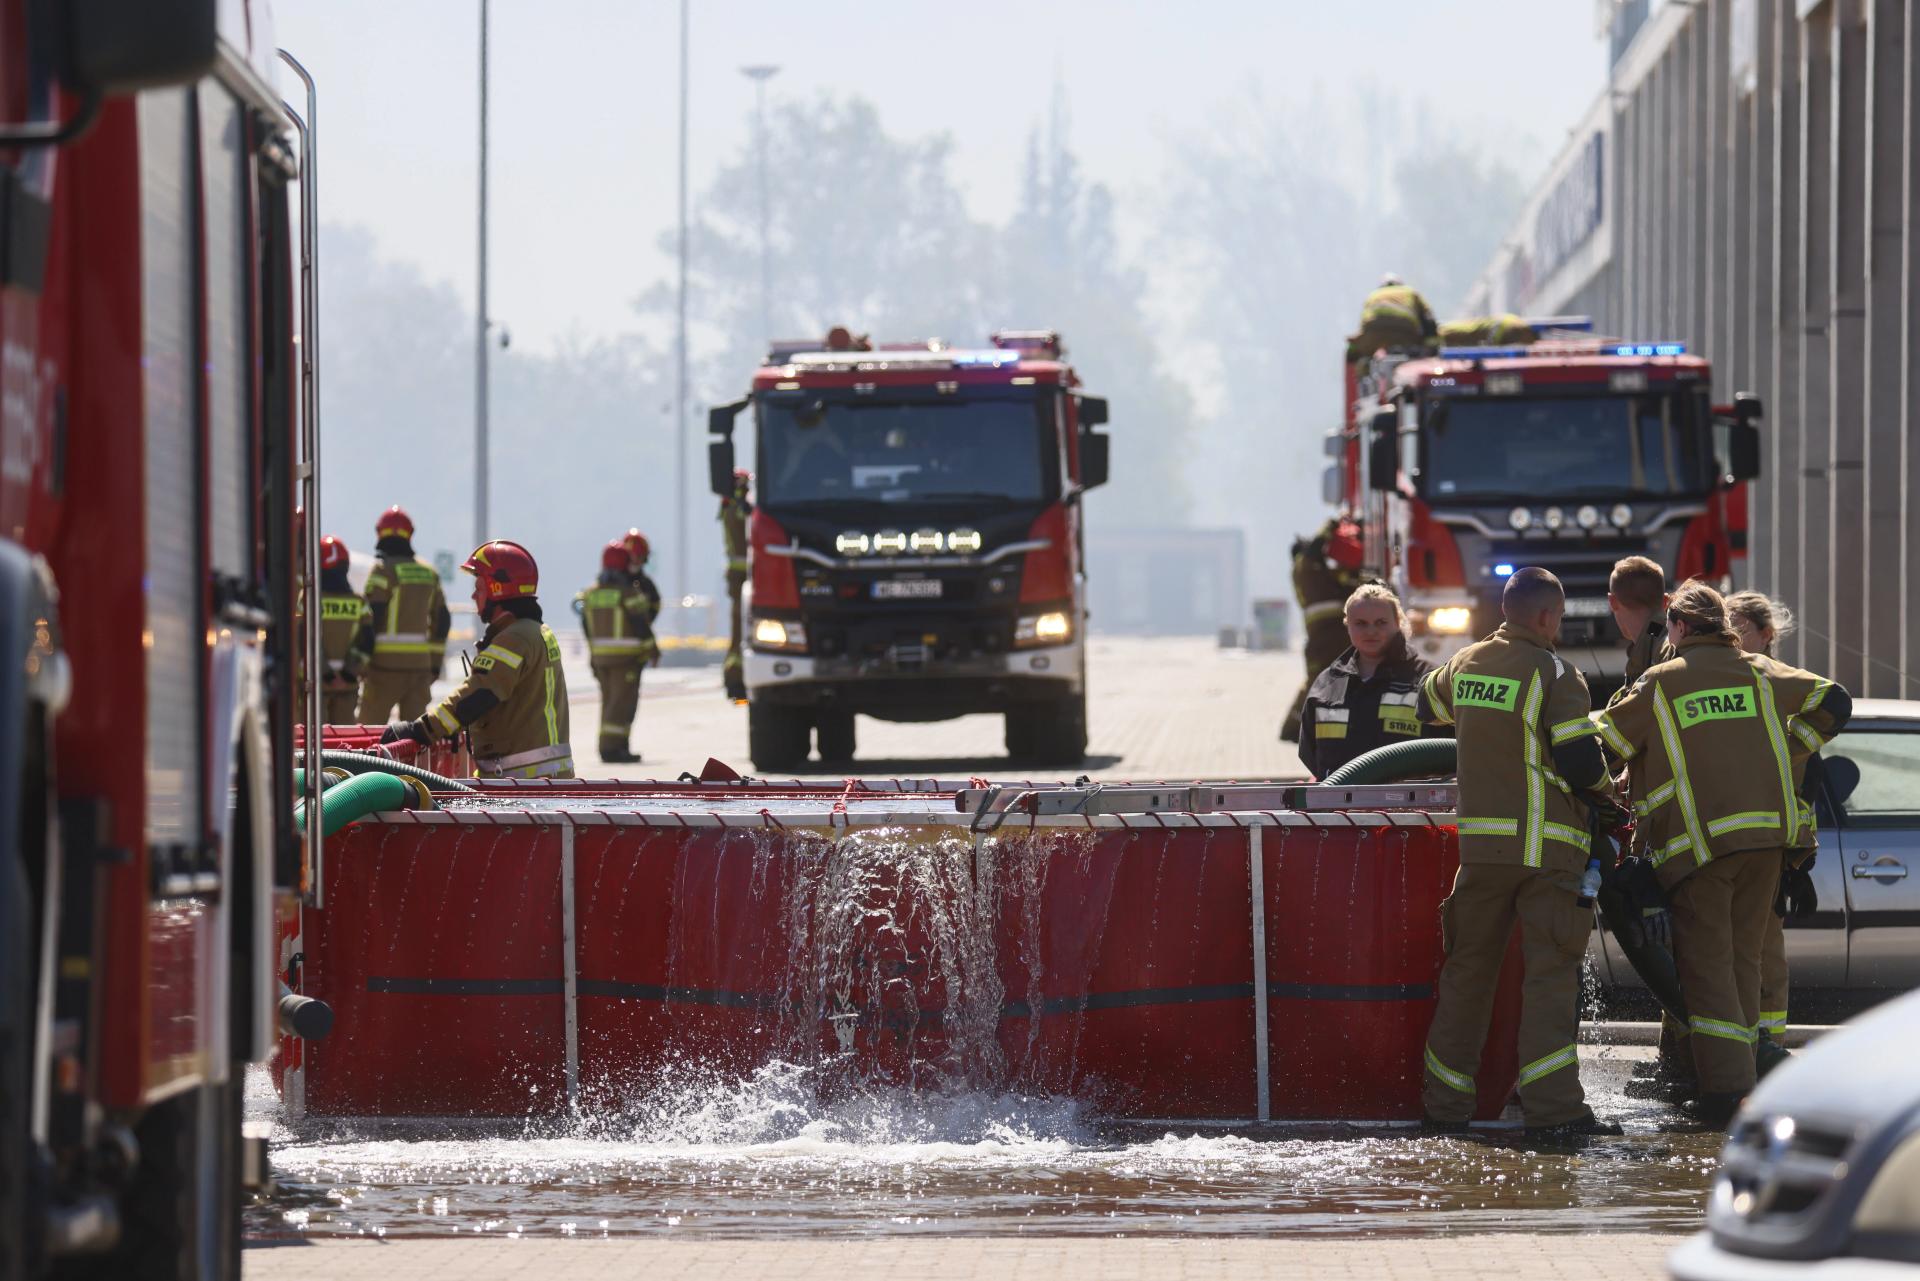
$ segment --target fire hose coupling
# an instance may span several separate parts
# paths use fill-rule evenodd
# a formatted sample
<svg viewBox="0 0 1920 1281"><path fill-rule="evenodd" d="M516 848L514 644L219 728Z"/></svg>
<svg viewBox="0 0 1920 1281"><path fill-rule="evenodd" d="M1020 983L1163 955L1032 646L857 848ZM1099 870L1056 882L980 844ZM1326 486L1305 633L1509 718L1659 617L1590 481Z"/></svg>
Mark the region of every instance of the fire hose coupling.
<svg viewBox="0 0 1920 1281"><path fill-rule="evenodd" d="M293 992L285 983L281 983L278 1004L278 1022L282 1034L312 1041L318 1041L328 1036L334 1024L334 1012L325 1002Z"/></svg>

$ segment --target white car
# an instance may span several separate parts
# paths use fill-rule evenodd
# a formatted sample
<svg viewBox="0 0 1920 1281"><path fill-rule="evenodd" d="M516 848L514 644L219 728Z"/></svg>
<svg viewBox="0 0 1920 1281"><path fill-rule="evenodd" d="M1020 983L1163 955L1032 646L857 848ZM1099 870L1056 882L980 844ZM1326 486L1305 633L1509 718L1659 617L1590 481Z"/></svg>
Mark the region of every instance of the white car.
<svg viewBox="0 0 1920 1281"><path fill-rule="evenodd" d="M1772 1074L1749 1096L1729 1132L1710 1198L1706 1230L1670 1255L1669 1269L1681 1281L1728 1281L1773 1278L1915 1281L1920 1271L1920 991L1879 1007L1819 1040Z"/></svg>

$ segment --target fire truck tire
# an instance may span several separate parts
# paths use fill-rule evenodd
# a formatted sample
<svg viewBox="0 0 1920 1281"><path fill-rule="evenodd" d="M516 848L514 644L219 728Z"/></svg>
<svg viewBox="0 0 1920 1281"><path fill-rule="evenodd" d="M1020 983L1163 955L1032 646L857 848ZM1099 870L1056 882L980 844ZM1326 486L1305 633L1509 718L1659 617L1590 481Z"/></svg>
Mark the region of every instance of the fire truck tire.
<svg viewBox="0 0 1920 1281"><path fill-rule="evenodd" d="M816 719L815 732L818 755L822 762L851 762L855 757L856 745L855 715L851 712L821 712Z"/></svg>
<svg viewBox="0 0 1920 1281"><path fill-rule="evenodd" d="M803 710L754 702L749 705L749 754L755 769L763 774L797 771L807 759L812 721Z"/></svg>
<svg viewBox="0 0 1920 1281"><path fill-rule="evenodd" d="M0 1242L0 1277L26 1277L34 1274L29 1267L35 1253L29 1246L29 1225L34 1212L30 1180L29 1102L32 1070L30 1031L32 1026L29 936L32 917L28 904L28 881L10 839L4 849L5 864L0 889L5 901L0 907L0 1127Z"/></svg>
<svg viewBox="0 0 1920 1281"><path fill-rule="evenodd" d="M1016 758L1038 766L1073 766L1084 761L1088 741L1085 691L1066 698L1008 713L1008 749Z"/></svg>
<svg viewBox="0 0 1920 1281"><path fill-rule="evenodd" d="M135 1129L141 1157L121 1199L121 1239L115 1251L96 1261L100 1267L87 1275L107 1281L239 1281L241 1274L240 1243L240 1178L242 1077L221 1086L205 1085L178 1095L148 1110Z"/></svg>

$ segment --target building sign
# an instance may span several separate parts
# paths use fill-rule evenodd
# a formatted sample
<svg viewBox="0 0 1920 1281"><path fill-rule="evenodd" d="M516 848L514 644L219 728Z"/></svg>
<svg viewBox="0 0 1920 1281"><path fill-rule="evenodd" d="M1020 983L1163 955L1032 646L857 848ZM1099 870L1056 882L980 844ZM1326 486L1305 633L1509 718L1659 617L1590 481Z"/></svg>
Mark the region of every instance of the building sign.
<svg viewBox="0 0 1920 1281"><path fill-rule="evenodd" d="M1604 214L1604 134L1596 131L1579 150L1571 165L1545 197L1535 217L1528 264L1529 286L1549 279L1601 225Z"/></svg>

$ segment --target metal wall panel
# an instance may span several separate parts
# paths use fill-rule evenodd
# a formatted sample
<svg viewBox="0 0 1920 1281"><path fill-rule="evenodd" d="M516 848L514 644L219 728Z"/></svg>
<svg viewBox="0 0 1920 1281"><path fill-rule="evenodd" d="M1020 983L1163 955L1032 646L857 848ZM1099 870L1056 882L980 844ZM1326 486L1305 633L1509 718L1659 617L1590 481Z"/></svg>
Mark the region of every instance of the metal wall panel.
<svg viewBox="0 0 1920 1281"><path fill-rule="evenodd" d="M1863 407L1865 502L1865 610L1861 646L1870 687L1880 689L1900 672L1901 602L1909 589L1902 564L1902 389L1904 286L1902 247L1905 204L1903 196L1906 0L1872 0L1868 55L1867 194L1863 204L1866 224L1866 375Z"/></svg>
<svg viewBox="0 0 1920 1281"><path fill-rule="evenodd" d="M1829 481L1831 389L1830 327L1832 267L1832 27L1830 6L1803 26L1801 48L1801 142L1803 181L1800 193L1802 261L1800 300L1800 352L1801 378L1798 492L1803 543L1817 546L1823 563L1806 567L1803 592L1792 602L1800 614L1802 656L1806 662L1822 672L1832 667L1832 626L1829 607L1830 549Z"/></svg>
<svg viewBox="0 0 1920 1281"><path fill-rule="evenodd" d="M197 841L200 832L202 635L200 522L198 333L194 289L198 269L195 232L194 125L190 90L154 90L139 95L138 118L141 159L141 216L146 578L148 840L159 846Z"/></svg>
<svg viewBox="0 0 1920 1281"><path fill-rule="evenodd" d="M1828 519L1827 625L1831 635L1828 673L1851 690L1865 689L1861 659L1864 623L1865 506L1864 483L1865 282L1867 101L1865 0L1838 0L1826 10L1831 16L1831 113L1828 129L1832 169L1829 197L1830 274Z"/></svg>

